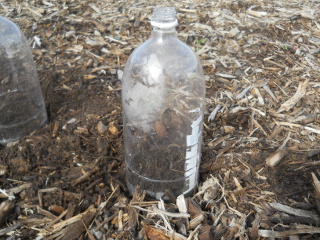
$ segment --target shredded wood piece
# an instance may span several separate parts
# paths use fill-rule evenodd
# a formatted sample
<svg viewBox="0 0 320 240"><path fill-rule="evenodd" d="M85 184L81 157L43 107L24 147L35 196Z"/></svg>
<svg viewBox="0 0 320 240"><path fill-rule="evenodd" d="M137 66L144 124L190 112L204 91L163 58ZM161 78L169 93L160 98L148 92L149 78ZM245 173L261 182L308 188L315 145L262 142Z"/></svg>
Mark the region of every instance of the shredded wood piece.
<svg viewBox="0 0 320 240"><path fill-rule="evenodd" d="M190 214L184 213L176 213L168 212L161 210L154 206L152 208L148 209L143 208L138 206L132 206L135 208L139 210L151 213L153 215L162 214L170 217L177 218L189 218L190 216Z"/></svg>
<svg viewBox="0 0 320 240"><path fill-rule="evenodd" d="M252 89L252 86L249 86L246 88L240 93L236 96L236 99L240 99L244 97L246 94L246 93Z"/></svg>
<svg viewBox="0 0 320 240"><path fill-rule="evenodd" d="M291 132L288 132L288 134L286 138L282 144L279 148L280 149L284 149L284 148L289 140L290 140L291 136Z"/></svg>
<svg viewBox="0 0 320 240"><path fill-rule="evenodd" d="M123 45L127 45L129 43L122 41L118 40L114 38L107 36L104 37L108 39L111 41L119 43Z"/></svg>
<svg viewBox="0 0 320 240"><path fill-rule="evenodd" d="M319 199L320 199L320 182L314 173L312 171L311 176L312 174L313 184L315 188L316 197Z"/></svg>
<svg viewBox="0 0 320 240"><path fill-rule="evenodd" d="M293 208L279 203L273 202L275 203L269 203L270 206L279 211L296 216L304 217L313 219L314 220L318 223L320 221L320 217L319 215L314 213L314 212Z"/></svg>
<svg viewBox="0 0 320 240"><path fill-rule="evenodd" d="M298 225L293 229L282 231L266 230L260 229L258 232L260 237L276 238L280 238L285 237L290 235L299 234L307 234L320 233L320 228L306 225Z"/></svg>
<svg viewBox="0 0 320 240"><path fill-rule="evenodd" d="M267 138L268 138L268 134L266 132L263 128L254 117L254 114L252 114L251 122L252 120L252 122L255 126L256 127L260 129Z"/></svg>
<svg viewBox="0 0 320 240"><path fill-rule="evenodd" d="M234 213L240 217L244 216L243 215L242 213L235 209L230 206L226 198L225 197L223 198L229 210L233 211Z"/></svg>
<svg viewBox="0 0 320 240"><path fill-rule="evenodd" d="M208 146L212 148L218 145L229 138L230 138L231 135L230 134L226 134L228 135L219 138L213 142L208 143Z"/></svg>
<svg viewBox="0 0 320 240"><path fill-rule="evenodd" d="M294 107L300 100L302 98L306 95L306 90L309 80L309 78L302 83L300 82L297 90L295 94L288 100L282 104L278 111L278 113L285 112L283 111L288 111Z"/></svg>
<svg viewBox="0 0 320 240"><path fill-rule="evenodd" d="M56 216L54 220L53 218L53 221L49 223L46 227L46 229L49 229L55 224L59 221L66 215L67 215L68 211L68 209L63 212L57 217ZM66 219L68 219L67 217Z"/></svg>
<svg viewBox="0 0 320 240"><path fill-rule="evenodd" d="M20 222L16 223L0 230L0 236L3 236L10 232L12 232L16 230L17 229L23 225L21 224L23 223Z"/></svg>
<svg viewBox="0 0 320 240"><path fill-rule="evenodd" d="M200 223L189 235L190 236L186 239L189 240L195 239L195 236L200 229L201 227Z"/></svg>
<svg viewBox="0 0 320 240"><path fill-rule="evenodd" d="M205 218L204 214L201 214L199 215L190 221L188 226L188 230L194 229L200 226L202 222L203 222Z"/></svg>
<svg viewBox="0 0 320 240"><path fill-rule="evenodd" d="M228 74L220 73L216 73L216 75L224 78L231 79L237 78L238 77Z"/></svg>
<svg viewBox="0 0 320 240"><path fill-rule="evenodd" d="M274 167L279 164L284 157L288 154L288 151L285 149L278 149L278 150L269 156L265 161L266 161L266 165L270 167Z"/></svg>
<svg viewBox="0 0 320 240"><path fill-rule="evenodd" d="M186 237L174 231L175 232L167 232L163 230L158 228L152 227L144 223L142 223L144 229L149 239L156 239L167 240L171 239L176 240L189 240Z"/></svg>
<svg viewBox="0 0 320 240"><path fill-rule="evenodd" d="M180 213L186 213L188 212L187 205L184 195L180 195L177 197L177 201L176 204L178 208Z"/></svg>
<svg viewBox="0 0 320 240"><path fill-rule="evenodd" d="M208 121L213 121L215 118L217 114L222 107L222 105L218 104L217 105L211 113L208 118Z"/></svg>
<svg viewBox="0 0 320 240"><path fill-rule="evenodd" d="M247 11L248 14L256 17L260 17L259 18L267 16L267 12L257 11L252 10L252 7L250 7Z"/></svg>
<svg viewBox="0 0 320 240"><path fill-rule="evenodd" d="M48 217L48 218L52 219L56 219L56 216L50 212L45 210L38 206L37 205L37 209L38 213Z"/></svg>
<svg viewBox="0 0 320 240"><path fill-rule="evenodd" d="M271 90L269 86L268 85L264 85L263 87L266 92L277 102L279 102L279 101L272 91Z"/></svg>
<svg viewBox="0 0 320 240"><path fill-rule="evenodd" d="M8 215L9 215L14 208L15 206L14 202L10 200L5 200L7 201L3 201L0 205L0 227L2 227L5 223L7 216Z"/></svg>
<svg viewBox="0 0 320 240"><path fill-rule="evenodd" d="M256 88L253 88L253 91L254 93L258 98L259 105L264 106L265 104L264 100L258 88L254 87Z"/></svg>
<svg viewBox="0 0 320 240"><path fill-rule="evenodd" d="M33 183L27 183L23 184L17 187L11 188L5 191L10 195L20 193L21 191L31 188L33 185Z"/></svg>

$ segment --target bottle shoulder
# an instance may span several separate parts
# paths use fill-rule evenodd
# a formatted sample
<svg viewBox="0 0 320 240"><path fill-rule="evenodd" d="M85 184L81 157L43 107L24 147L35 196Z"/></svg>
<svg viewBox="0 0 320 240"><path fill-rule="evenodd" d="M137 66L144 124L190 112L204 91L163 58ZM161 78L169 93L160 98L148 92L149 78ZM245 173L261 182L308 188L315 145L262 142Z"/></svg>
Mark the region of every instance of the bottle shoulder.
<svg viewBox="0 0 320 240"><path fill-rule="evenodd" d="M0 16L0 46L6 47L12 44L13 43L18 43L22 42L23 38L22 40L23 37L20 30L16 24L15 24L11 21L10 20Z"/></svg>
<svg viewBox="0 0 320 240"><path fill-rule="evenodd" d="M146 41L137 47L131 54L128 60L128 63L137 62L143 62L144 59L148 59L152 56L157 56L160 62L174 61L178 61L186 63L187 62L191 62L194 64L199 64L199 59L195 53L187 44L182 41L177 37L174 38L169 41L162 42L157 39L151 37Z"/></svg>

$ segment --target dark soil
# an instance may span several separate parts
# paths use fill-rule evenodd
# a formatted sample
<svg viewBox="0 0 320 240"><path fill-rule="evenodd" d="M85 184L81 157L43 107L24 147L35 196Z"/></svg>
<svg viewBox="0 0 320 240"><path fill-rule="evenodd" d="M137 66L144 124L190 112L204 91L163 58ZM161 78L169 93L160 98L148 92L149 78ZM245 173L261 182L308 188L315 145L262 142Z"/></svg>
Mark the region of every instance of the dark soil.
<svg viewBox="0 0 320 240"><path fill-rule="evenodd" d="M135 157L132 161L131 167L141 174L142 176L156 180L178 180L184 176L185 164L184 166L185 158L185 152L181 151L176 151L166 148L160 149L152 150L146 153L141 153Z"/></svg>

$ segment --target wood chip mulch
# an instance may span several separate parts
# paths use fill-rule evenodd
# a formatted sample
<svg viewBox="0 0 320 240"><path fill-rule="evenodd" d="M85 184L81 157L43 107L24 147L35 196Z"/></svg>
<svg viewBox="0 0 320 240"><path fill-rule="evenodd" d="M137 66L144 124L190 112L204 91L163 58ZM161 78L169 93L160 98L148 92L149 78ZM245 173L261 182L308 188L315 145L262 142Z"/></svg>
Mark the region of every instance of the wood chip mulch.
<svg viewBox="0 0 320 240"><path fill-rule="evenodd" d="M26 35L32 49L50 120L47 125L15 143L0 149L0 239L89 239L200 240L223 239L320 239L320 60L320 5L319 1L286 0L216 1L164 1L177 9L179 22L177 29L179 38L193 48L201 60L205 72L207 89L202 158L199 185L193 196L187 198L168 195L169 202L149 200L141 190L130 196L126 187L122 136L121 79L126 60L133 50L148 38L152 29L149 23L153 9L161 1L105 1L91 0L23 1L1 0L0 15L14 21Z"/></svg>

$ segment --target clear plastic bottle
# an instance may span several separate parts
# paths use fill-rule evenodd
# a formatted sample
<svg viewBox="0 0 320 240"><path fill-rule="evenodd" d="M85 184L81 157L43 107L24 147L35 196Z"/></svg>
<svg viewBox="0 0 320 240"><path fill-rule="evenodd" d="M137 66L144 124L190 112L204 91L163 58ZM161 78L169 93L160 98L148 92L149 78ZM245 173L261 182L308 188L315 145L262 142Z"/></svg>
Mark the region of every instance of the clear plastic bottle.
<svg viewBox="0 0 320 240"><path fill-rule="evenodd" d="M205 98L205 84L203 70L198 58L192 50L184 43L178 39L175 28L178 24L175 9L171 7L156 7L151 20L153 28L151 37L131 54L127 62L124 73L122 87L122 99L124 119L124 135L126 170L127 186L132 194L138 184L141 189L146 191L149 196L157 199L162 198L167 189L177 196L181 194L190 195L197 184L201 152L203 113Z"/></svg>
<svg viewBox="0 0 320 240"><path fill-rule="evenodd" d="M47 120L47 115L43 98L31 51L30 47L24 35L14 23L4 17L0 17L0 99L0 144L5 145L10 142L16 141L23 136L28 134L34 130L41 127Z"/></svg>

